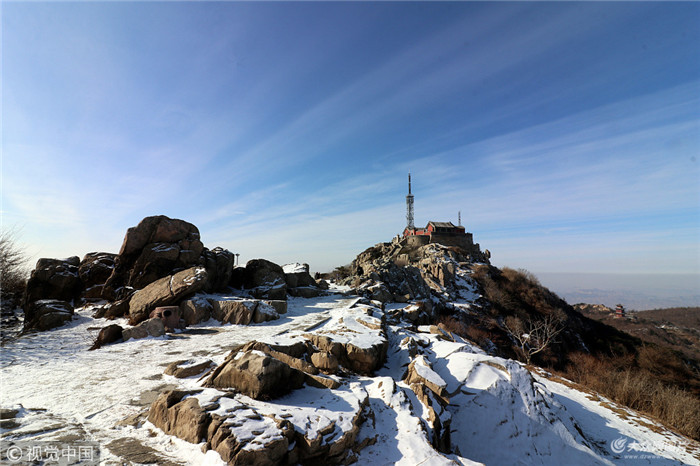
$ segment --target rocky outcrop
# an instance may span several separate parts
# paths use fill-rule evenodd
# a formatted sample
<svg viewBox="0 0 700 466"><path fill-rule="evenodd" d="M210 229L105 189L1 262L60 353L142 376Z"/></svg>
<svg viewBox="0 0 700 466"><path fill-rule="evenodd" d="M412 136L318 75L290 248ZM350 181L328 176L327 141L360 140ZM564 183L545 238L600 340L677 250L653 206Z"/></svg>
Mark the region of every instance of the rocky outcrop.
<svg viewBox="0 0 700 466"><path fill-rule="evenodd" d="M363 305L357 305L340 316L334 316L312 333L308 333L304 335L318 351L328 353L337 359L342 366L357 373L370 375L385 363L388 348L383 313L371 306Z"/></svg>
<svg viewBox="0 0 700 466"><path fill-rule="evenodd" d="M166 432L191 442L204 443L204 448L216 450L228 464L337 464L351 461L355 450L367 444L356 445L359 428L365 417L370 395L360 383L342 383L344 379L334 374L346 375L351 371L368 374L380 367L385 362L388 343L386 336L384 312L378 307L358 300L305 333L300 330L270 337L269 341L251 341L232 350L221 364L209 372L201 383L202 391L184 392L168 392L161 394L152 406L149 421ZM245 321L255 315L255 309L272 306L259 300L242 300L214 301L212 315L226 316L246 314ZM209 369L210 361L194 358L188 361L177 361L166 368L166 373L178 377L194 377Z"/></svg>
<svg viewBox="0 0 700 466"><path fill-rule="evenodd" d="M307 397L296 398L292 395L275 404L263 402L249 403L238 395L209 388L192 391L165 391L153 402L147 419L164 432L192 443L203 443L203 449L216 451L227 464L275 465L280 464L349 464L353 459L353 449L362 448L356 442L361 425L364 420L363 412L368 404L368 393L361 389L345 389L334 392L322 389L313 399L316 403L309 404ZM333 410L324 409L324 405L335 405Z"/></svg>
<svg viewBox="0 0 700 466"><path fill-rule="evenodd" d="M227 323L241 325L249 325L253 318L253 315L258 304L257 300L225 300L221 301L211 300L212 307L211 316L223 324Z"/></svg>
<svg viewBox="0 0 700 466"><path fill-rule="evenodd" d="M197 227L182 220L169 218L165 216L145 217L137 226L128 229L121 248L116 260L116 266L105 284L119 296L119 289L126 286L137 289L141 289L159 279L172 274L177 271L198 265L204 248Z"/></svg>
<svg viewBox="0 0 700 466"><path fill-rule="evenodd" d="M93 345L89 350L94 350L99 348L107 344L113 343L122 339L123 337L123 329L120 325L116 324L111 324L101 329L97 336Z"/></svg>
<svg viewBox="0 0 700 466"><path fill-rule="evenodd" d="M35 301L54 299L69 302L76 298L83 287L79 275L80 258L75 256L67 259L49 259L45 258L39 259L27 283L23 300L23 308L26 314Z"/></svg>
<svg viewBox="0 0 700 466"><path fill-rule="evenodd" d="M408 305L400 310L399 311L402 318L411 323L417 325L424 325L429 324L434 321L435 316L432 305L430 301L419 301Z"/></svg>
<svg viewBox="0 0 700 466"><path fill-rule="evenodd" d="M184 360L176 361L168 365L164 371L164 374L173 376L177 378L185 378L201 374L214 365L214 363L208 359L203 361L191 360Z"/></svg>
<svg viewBox="0 0 700 466"><path fill-rule="evenodd" d="M488 258L477 250L467 251L455 246L446 246L439 244L411 245L404 239L399 239L389 243L380 243L358 255L349 268L352 275L339 283L354 287L358 294L377 301L388 302L432 301L441 306L448 306L448 303L461 299L466 287L471 289L467 272L475 263L488 263Z"/></svg>
<svg viewBox="0 0 700 466"><path fill-rule="evenodd" d="M135 325L147 318L152 310L160 306L175 305L185 298L195 293L203 288L207 280L207 274L205 268L193 267L192 268L179 272L173 275L162 278L152 283L143 289L137 292L130 298L129 305L129 316L131 325Z"/></svg>
<svg viewBox="0 0 700 466"><path fill-rule="evenodd" d="M221 388L232 388L253 398L260 399L269 399L278 397L300 387L305 383L313 387L334 389L340 386L337 380L319 374L319 367L291 354L299 354L294 347L287 348L278 346L274 348L266 343L251 341L236 351L232 351L227 357L224 363L213 372L205 383L206 386ZM334 367L337 371L337 360Z"/></svg>
<svg viewBox="0 0 700 466"><path fill-rule="evenodd" d="M78 274L81 281L83 290L80 296L86 300L98 300L103 297L104 291L104 285L111 275L115 267L117 254L102 252L92 252L85 255L78 267ZM112 296L107 296L107 298L112 298Z"/></svg>
<svg viewBox="0 0 700 466"><path fill-rule="evenodd" d="M254 259L246 262L244 281L244 286L256 299L282 300L286 300L287 292L287 288L284 271L280 266L264 259Z"/></svg>
<svg viewBox="0 0 700 466"><path fill-rule="evenodd" d="M98 307L97 307L96 311L93 316L95 318L105 318L111 320L128 315L129 311L129 298L125 298L111 303L107 303Z"/></svg>
<svg viewBox="0 0 700 466"><path fill-rule="evenodd" d="M288 293L292 296L306 298L313 298L321 295L323 291L318 285L315 279L309 274L309 264L303 264L295 263L283 266L284 275Z"/></svg>
<svg viewBox="0 0 700 466"><path fill-rule="evenodd" d="M339 366L339 362L336 356L329 352L316 352L311 355L311 363L317 368L325 373L334 374L338 371Z"/></svg>
<svg viewBox="0 0 700 466"><path fill-rule="evenodd" d="M196 444L207 439L207 430L211 421L211 416L200 407L197 398L190 397L182 400L187 396L198 392L194 391L182 391L176 390L162 393L151 406L147 419L166 433Z"/></svg>
<svg viewBox="0 0 700 466"><path fill-rule="evenodd" d="M125 341L132 339L138 339L145 338L149 336L153 336L155 337L165 335L166 330L162 319L156 317L144 321L132 327L124 329L122 333L123 339Z"/></svg>
<svg viewBox="0 0 700 466"><path fill-rule="evenodd" d="M447 383L437 374L433 371L429 362L421 355L417 355L409 365L404 380L408 385L417 384L424 386L446 402L448 401L448 396L446 390Z"/></svg>
<svg viewBox="0 0 700 466"><path fill-rule="evenodd" d="M275 308L269 303L264 301L260 301L255 308L252 319L252 322L257 324L274 320L279 319L279 315Z"/></svg>
<svg viewBox="0 0 700 466"><path fill-rule="evenodd" d="M53 299L42 300L34 301L25 309L25 318L23 332L34 330L42 331L61 326L67 322L71 321L74 314L74 308L69 302Z"/></svg>
<svg viewBox="0 0 700 466"><path fill-rule="evenodd" d="M201 258L201 265L206 268L208 276L208 280L204 288L208 292L222 291L229 287L233 271L235 258L233 253L220 247L217 247L211 250L204 248Z"/></svg>
<svg viewBox="0 0 700 466"><path fill-rule="evenodd" d="M207 381L206 386L218 388L233 388L255 399L268 399L278 397L303 386L306 377L303 372L294 368L272 356L257 350L249 350L230 354L222 365L217 368Z"/></svg>
<svg viewBox="0 0 700 466"><path fill-rule="evenodd" d="M319 372L315 366L305 361L298 356L294 356L290 348L276 348L266 343L255 341L250 341L238 351L246 352L247 351L259 351L277 359L293 368L308 374L315 375Z"/></svg>
<svg viewBox="0 0 700 466"><path fill-rule="evenodd" d="M184 321L186 326L192 325L209 320L212 314L213 306L211 302L205 298L197 296L190 299L180 302L180 312L181 316Z"/></svg>

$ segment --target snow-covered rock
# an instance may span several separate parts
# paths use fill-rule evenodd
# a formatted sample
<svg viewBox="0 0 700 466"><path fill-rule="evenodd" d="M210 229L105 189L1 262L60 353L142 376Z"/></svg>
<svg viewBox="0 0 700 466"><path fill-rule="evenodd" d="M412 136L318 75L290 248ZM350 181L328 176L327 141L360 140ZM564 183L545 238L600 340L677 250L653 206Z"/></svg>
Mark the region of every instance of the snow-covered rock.
<svg viewBox="0 0 700 466"><path fill-rule="evenodd" d="M73 321L52 331L27 335L3 345L0 373L3 383L0 406L14 412L0 433L5 446L25 440L69 438L99 442L104 463L132 462L129 451L147 451L155 462L220 465L253 461L257 464L302 463L413 464L640 464L700 464L697 444L628 409L621 418L621 408L541 373L533 374L520 363L490 355L469 342L436 327L418 326L402 318L396 307L382 308L337 294L310 299L290 298L284 318L253 325L226 324L209 319L173 334L105 346L98 351L86 351L98 330L111 322L93 317L94 305L76 309ZM163 373L164 366L175 361L175 369L198 368L209 359L219 367L239 353L273 358L273 352L283 353L305 378L302 386L276 398L258 400L230 389L205 387L199 374L180 377ZM361 350L384 349L386 356L371 363L372 372L354 368L349 359L353 346ZM322 357L335 356L340 364L336 375L311 374L306 370L323 369ZM335 388L311 384L312 376L333 381ZM220 302L237 297L219 296Z"/></svg>
<svg viewBox="0 0 700 466"><path fill-rule="evenodd" d="M187 296L195 293L203 288L207 280L207 274L206 269L199 267L194 267L159 279L138 291L130 298L129 305L129 312L130 322L134 325L146 319L152 310L160 306L166 306L175 303L179 303L180 300Z"/></svg>

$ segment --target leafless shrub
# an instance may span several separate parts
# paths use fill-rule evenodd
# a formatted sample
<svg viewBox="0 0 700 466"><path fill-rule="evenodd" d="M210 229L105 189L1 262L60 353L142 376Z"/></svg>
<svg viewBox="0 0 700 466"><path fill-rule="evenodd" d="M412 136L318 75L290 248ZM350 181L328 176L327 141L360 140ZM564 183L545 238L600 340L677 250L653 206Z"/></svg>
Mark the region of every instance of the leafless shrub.
<svg viewBox="0 0 700 466"><path fill-rule="evenodd" d="M16 234L16 230L0 231L0 289L3 295L10 293L21 293L26 284L28 273L26 264L28 259L26 253L17 243Z"/></svg>
<svg viewBox="0 0 700 466"><path fill-rule="evenodd" d="M504 320L504 328L511 337L516 340L521 351L526 360L527 365L531 363L532 356L543 351L556 341L557 336L564 330L564 325L555 315L551 314L539 319L528 318L524 320L517 317L509 317Z"/></svg>

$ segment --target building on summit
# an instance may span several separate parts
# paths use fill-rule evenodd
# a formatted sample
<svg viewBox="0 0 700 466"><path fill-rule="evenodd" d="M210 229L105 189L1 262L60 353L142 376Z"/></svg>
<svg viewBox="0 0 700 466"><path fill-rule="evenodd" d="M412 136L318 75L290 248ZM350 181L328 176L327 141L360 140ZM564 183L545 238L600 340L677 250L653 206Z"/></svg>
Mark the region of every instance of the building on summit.
<svg viewBox="0 0 700 466"><path fill-rule="evenodd" d="M448 246L456 246L461 248L470 253L476 253L480 254L480 249L478 244L473 243L473 234L466 232L465 227L461 225L461 213L460 216L460 225L455 226L452 222L445 222L429 221L425 228L416 228L414 225L414 197L411 192L411 176L409 172L408 196L406 196L407 220L407 224L403 233L403 238L406 242L406 245L416 247L432 243L436 243Z"/></svg>

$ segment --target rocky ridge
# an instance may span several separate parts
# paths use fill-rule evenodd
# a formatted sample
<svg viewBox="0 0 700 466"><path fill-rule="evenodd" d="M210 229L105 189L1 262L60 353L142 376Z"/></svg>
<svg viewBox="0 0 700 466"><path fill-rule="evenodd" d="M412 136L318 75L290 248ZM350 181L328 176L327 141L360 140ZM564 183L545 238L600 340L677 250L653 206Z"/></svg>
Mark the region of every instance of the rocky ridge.
<svg viewBox="0 0 700 466"><path fill-rule="evenodd" d="M472 266L476 264L489 264L486 254L471 255L458 247L449 247L434 243L417 247L408 245L405 239L396 239L390 243L380 243L359 254L350 266L350 276L344 279L340 283L351 287L356 293L381 302L392 302L427 301L437 308L450 307L452 302L472 299L476 290L469 276Z"/></svg>
<svg viewBox="0 0 700 466"><path fill-rule="evenodd" d="M192 325L213 317L224 323L257 323L277 318L287 310L284 304L288 295L314 297L323 293L324 281L320 284L309 275L308 265L293 264L288 273L280 266L264 259L253 259L243 267L234 267L234 255L228 250L218 247L211 249L204 247L197 227L185 221L161 216L144 218L138 225L127 230L119 254L100 252L88 253L81 261L77 256L66 259L40 259L31 274L23 299L24 332L51 329L70 321L74 307L97 302L96 316L111 319L128 316L130 325L135 326L146 320L157 307L178 305L182 326ZM245 310L238 304L212 297L206 298L206 294L217 294L238 288L237 298L252 298Z"/></svg>
<svg viewBox="0 0 700 466"><path fill-rule="evenodd" d="M74 430L102 437L117 460L126 458L123 444L162 465L177 461L170 444L200 462L205 458L217 464L329 464L406 462L440 464L513 464L529 456L545 464L556 464L563 457L574 464L610 464L608 452L599 446L608 439L592 438L550 391L548 377L534 374L518 362L490 354L435 321L440 313L484 314L486 305L473 275L475 267L488 266L487 259L437 244L408 249L400 240L380 244L361 253L351 266L352 275L331 290L345 295L327 295L323 283L311 278L305 263L282 267L260 258L229 271L225 249L207 255L204 247L198 263L173 262L170 266L147 267L147 256L176 249L152 246L154 239L175 241L180 251L190 251L182 241L196 241L188 223L168 222L159 230L161 219L145 221L146 233L126 242L104 284L109 257L97 253L85 259L98 265L92 283L114 299L105 303L81 298L85 284L44 304L54 311L34 312L37 318L65 324L54 329L58 347L85 323L104 325L110 319L121 323L89 328L100 332L106 346L89 359L107 362L117 355L128 355L135 369L141 354L148 353L153 360L139 361L144 368L163 366L157 373L129 381L143 387L146 380L158 380L147 391L129 393L134 407L125 411L123 401L95 403ZM35 271L44 292L60 280L71 281L75 271L81 284L80 263L74 259L45 263L49 272ZM11 442L32 432L34 419L44 423L45 414L13 405L10 431L2 436ZM114 426L99 432L89 426L97 418L107 419ZM51 348L52 340L36 334L27 336ZM174 224L184 227L186 236L172 233ZM44 330L54 325L31 325L27 329ZM108 380L108 374L97 372L93 380ZM17 354L21 354L29 339L18 343ZM147 275L164 275L144 284ZM30 306L40 306L46 299L35 299ZM12 397L23 389L11 386ZM59 428L56 435L73 435ZM132 270L122 266L132 261Z"/></svg>

